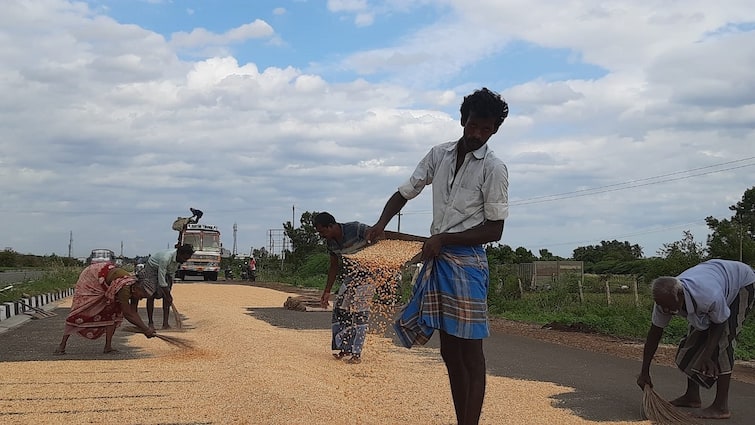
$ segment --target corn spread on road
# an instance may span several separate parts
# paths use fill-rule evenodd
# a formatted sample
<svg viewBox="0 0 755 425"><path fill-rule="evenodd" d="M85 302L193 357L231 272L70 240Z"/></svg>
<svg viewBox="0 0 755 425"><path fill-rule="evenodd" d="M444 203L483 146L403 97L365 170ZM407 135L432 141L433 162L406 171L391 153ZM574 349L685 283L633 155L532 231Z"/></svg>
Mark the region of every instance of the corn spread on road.
<svg viewBox="0 0 755 425"><path fill-rule="evenodd" d="M445 368L431 339L429 346L410 350L397 347L389 340L370 335L361 365L347 365L331 359L329 313L305 313L281 308L290 293L246 285L179 283L173 287L184 320L185 330L164 333L192 341L193 350L176 347L162 341L118 330L113 344L120 352L104 356L101 342L71 337L66 356L53 356L71 302L60 304L57 317L29 321L0 335L0 422L4 424L282 424L453 424L454 415ZM494 334L485 342L489 374L481 424L554 424L637 425L650 423L639 418L641 393L634 382L640 363L518 337ZM755 410L747 395L755 393L755 386L732 382L731 406L733 415L726 425L751 425ZM683 385L676 370L659 366L654 372L656 387L665 397L674 396ZM278 327L260 319L261 313L283 315L293 321L321 320L316 326Z"/></svg>

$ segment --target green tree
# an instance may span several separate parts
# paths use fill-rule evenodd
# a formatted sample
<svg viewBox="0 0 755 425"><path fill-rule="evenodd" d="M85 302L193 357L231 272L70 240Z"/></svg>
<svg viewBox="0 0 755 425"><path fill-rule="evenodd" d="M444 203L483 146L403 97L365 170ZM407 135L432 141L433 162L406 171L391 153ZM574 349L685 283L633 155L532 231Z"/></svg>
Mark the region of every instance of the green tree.
<svg viewBox="0 0 755 425"><path fill-rule="evenodd" d="M755 263L755 186L745 191L741 200L728 208L735 213L730 219L719 220L713 217L706 217L706 223L712 231L707 240L708 250L711 257L735 260L739 260L749 264Z"/></svg>
<svg viewBox="0 0 755 425"><path fill-rule="evenodd" d="M515 263L519 264L532 263L538 259L531 251L523 247L519 247L514 251L515 257Z"/></svg>
<svg viewBox="0 0 755 425"><path fill-rule="evenodd" d="M577 261L583 261L586 263L594 263L610 261L620 262L625 261L630 261L639 259L643 257L642 248L638 245L633 245L626 241L620 243L617 239L612 241L601 241L601 245L594 245L576 248L573 252L572 258Z"/></svg>
<svg viewBox="0 0 755 425"><path fill-rule="evenodd" d="M552 261L563 260L563 258L556 256L553 254L547 249L540 249L539 252L541 261Z"/></svg>
<svg viewBox="0 0 755 425"><path fill-rule="evenodd" d="M695 242L693 234L689 230L683 231L683 239L675 242L664 244L662 248L658 251L658 255L666 260L666 269L673 271L677 274L707 259L707 251L703 244Z"/></svg>
<svg viewBox="0 0 755 425"><path fill-rule="evenodd" d="M300 226L295 229L290 221L283 223L284 231L287 237L291 240L292 248L286 260L287 262L296 267L304 263L306 259L310 254L323 250L323 245L313 223L314 217L319 213L305 211L300 218Z"/></svg>
<svg viewBox="0 0 755 425"><path fill-rule="evenodd" d="M498 244L497 246L490 245L486 247L486 251L488 259L491 264L515 264L515 255L513 250L510 246Z"/></svg>
<svg viewBox="0 0 755 425"><path fill-rule="evenodd" d="M17 267L17 261L18 255L11 250L0 251L0 267Z"/></svg>
<svg viewBox="0 0 755 425"><path fill-rule="evenodd" d="M486 247L486 251L490 264L513 264L530 263L538 259L532 252L523 247L519 247L514 250L509 245L499 245Z"/></svg>

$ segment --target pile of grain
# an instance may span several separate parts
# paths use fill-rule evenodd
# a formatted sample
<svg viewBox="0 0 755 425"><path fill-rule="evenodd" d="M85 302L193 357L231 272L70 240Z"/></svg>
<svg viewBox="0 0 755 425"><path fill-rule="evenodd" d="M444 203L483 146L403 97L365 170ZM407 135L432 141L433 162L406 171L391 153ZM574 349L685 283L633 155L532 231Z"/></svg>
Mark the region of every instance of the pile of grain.
<svg viewBox="0 0 755 425"><path fill-rule="evenodd" d="M249 309L279 309L290 294L252 286L194 283L174 285L173 292L185 321L185 331L164 332L193 341L193 350L176 348L158 339L117 331L119 355L102 355L102 340L91 341L73 337L69 340L69 357L52 355L60 335L49 341L49 358L40 361L0 362L0 420L4 424L191 424L447 424L456 423L446 372L437 350L426 348L408 350L394 346L389 340L375 336L369 338L362 363L356 366L334 361L330 354L330 330L298 330L275 327L248 314ZM551 383L522 381L490 375L487 379L487 391L480 424L558 424L568 425L599 424L574 415L572 411L556 408L554 400L574 390ZM617 422L600 421L599 425L638 425L637 421ZM85 360L72 360L72 353L88 354ZM128 336L126 347L119 339Z"/></svg>

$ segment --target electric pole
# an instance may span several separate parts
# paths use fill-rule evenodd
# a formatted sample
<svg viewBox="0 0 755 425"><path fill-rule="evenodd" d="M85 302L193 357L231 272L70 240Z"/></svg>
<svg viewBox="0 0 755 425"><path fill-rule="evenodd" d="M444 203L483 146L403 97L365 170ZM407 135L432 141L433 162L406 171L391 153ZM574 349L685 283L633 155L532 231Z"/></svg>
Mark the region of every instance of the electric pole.
<svg viewBox="0 0 755 425"><path fill-rule="evenodd" d="M70 231L69 237L68 254L68 258L72 258L72 248L73 242L72 231Z"/></svg>
<svg viewBox="0 0 755 425"><path fill-rule="evenodd" d="M235 257L237 254L237 223L234 223L233 228L233 248L232 255Z"/></svg>

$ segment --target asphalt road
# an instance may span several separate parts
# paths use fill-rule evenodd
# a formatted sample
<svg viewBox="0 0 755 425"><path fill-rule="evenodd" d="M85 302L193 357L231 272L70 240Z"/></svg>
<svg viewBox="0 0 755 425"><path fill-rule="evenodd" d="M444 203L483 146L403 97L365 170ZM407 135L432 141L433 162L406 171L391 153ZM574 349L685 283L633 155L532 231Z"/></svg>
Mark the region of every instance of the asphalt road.
<svg viewBox="0 0 755 425"><path fill-rule="evenodd" d="M588 351L494 331L484 344L488 374L518 379L553 383L567 387L574 388L573 392L561 394L552 401L560 407L571 410L584 419L594 421L641 421L642 391L635 385L641 362ZM331 314L326 312L312 312L304 313L278 308L250 309L250 314L275 326L297 329L329 329ZM730 408L733 417L727 421L709 420L706 424L752 425L755 421L755 385L740 382L733 378L730 390ZM676 368L654 365L651 371L656 391L666 399L672 399L682 394L686 387L686 377ZM710 403L715 395L712 390L702 392L704 406ZM439 339L436 333L428 343L428 347L439 348Z"/></svg>
<svg viewBox="0 0 755 425"><path fill-rule="evenodd" d="M0 284L4 286L15 283L27 281L25 280L29 279L34 279L40 277L45 273L43 271L35 270L30 270L28 271L6 271L0 273Z"/></svg>
<svg viewBox="0 0 755 425"><path fill-rule="evenodd" d="M554 397L553 403L591 421L641 421L641 405L642 393L636 385L635 380L640 367L640 362L502 333L496 331L484 343L489 374L511 378L555 383L575 390ZM101 344L86 341L82 338L70 338L69 345L71 354L63 357L51 355L62 333L64 320L68 312L67 307L52 310L58 315L50 318L29 320L0 333L0 362L77 360L100 356ZM300 312L281 308L249 308L249 314L276 326L294 329L330 329L330 312ZM755 416L755 385L740 382L733 379L731 388L730 405L733 417L727 421L708 420L707 424L751 425ZM655 365L652 371L657 393L668 399L679 396L684 390L685 378L676 368ZM146 353L121 353L119 359L142 356ZM714 395L712 390L703 392L704 403L709 403ZM125 332L115 332L114 345L123 344L118 338L125 338ZM431 347L438 347L437 334L427 344Z"/></svg>

